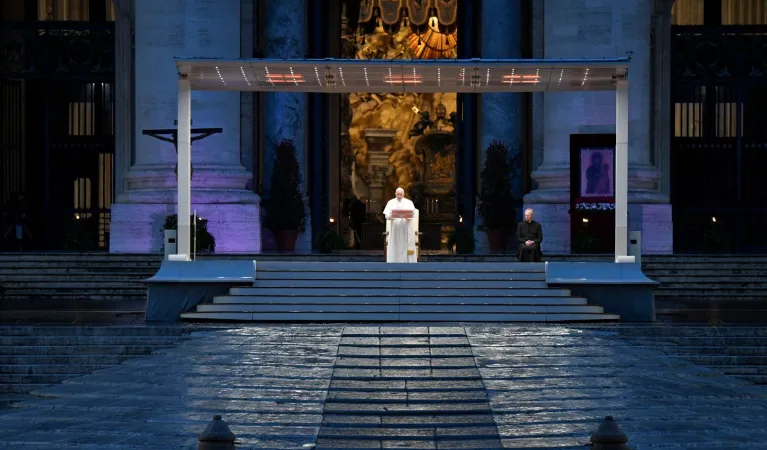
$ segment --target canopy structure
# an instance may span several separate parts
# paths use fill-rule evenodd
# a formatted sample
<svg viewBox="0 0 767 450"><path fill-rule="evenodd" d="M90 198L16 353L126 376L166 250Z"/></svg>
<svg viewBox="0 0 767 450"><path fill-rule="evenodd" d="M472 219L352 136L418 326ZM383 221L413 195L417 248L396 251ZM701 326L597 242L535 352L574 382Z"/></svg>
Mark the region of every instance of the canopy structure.
<svg viewBox="0 0 767 450"><path fill-rule="evenodd" d="M178 254L176 259L188 259L190 251L191 179L191 90L329 93L379 93L400 92L425 93L448 92L481 94L490 93L589 91L616 91L615 228L615 261L628 261L627 201L628 159L628 78L629 58L580 59L483 59L429 60L263 59L175 58L179 74L178 131Z"/></svg>
<svg viewBox="0 0 767 450"><path fill-rule="evenodd" d="M221 59L178 59L176 63L180 73L188 75L191 90L263 91L268 92L350 93L359 92L385 93L392 92L431 93L440 92L470 93L605 90L615 90L615 77L626 74L629 61L625 58L613 59L585 60L498 60L480 59L458 60L355 60L321 59L292 60L258 59L229 60Z"/></svg>

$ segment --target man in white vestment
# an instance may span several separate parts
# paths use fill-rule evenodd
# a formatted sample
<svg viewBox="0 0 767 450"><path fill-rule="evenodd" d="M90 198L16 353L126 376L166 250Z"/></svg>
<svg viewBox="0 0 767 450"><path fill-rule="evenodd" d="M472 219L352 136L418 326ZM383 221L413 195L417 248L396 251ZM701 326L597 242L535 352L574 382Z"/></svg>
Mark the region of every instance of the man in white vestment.
<svg viewBox="0 0 767 450"><path fill-rule="evenodd" d="M387 220L391 220L386 259L387 263L413 263L417 262L417 255L415 230L413 220L418 217L418 211L411 200L404 198L404 190L401 188L396 188L396 197L388 202L384 210L384 215ZM404 210L413 211L413 215L414 219L407 218L392 218L392 212L397 210Z"/></svg>

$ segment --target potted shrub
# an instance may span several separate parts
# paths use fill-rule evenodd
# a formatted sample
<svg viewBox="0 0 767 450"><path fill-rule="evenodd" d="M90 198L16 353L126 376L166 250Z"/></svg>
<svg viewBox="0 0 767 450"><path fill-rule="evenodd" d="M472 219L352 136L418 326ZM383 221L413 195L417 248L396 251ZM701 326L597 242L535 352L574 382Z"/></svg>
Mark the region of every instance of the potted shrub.
<svg viewBox="0 0 767 450"><path fill-rule="evenodd" d="M473 230L467 227L459 226L454 229L448 238L446 244L447 249L452 253L459 254L473 254L475 249L475 238Z"/></svg>
<svg viewBox="0 0 767 450"><path fill-rule="evenodd" d="M319 234L315 240L315 249L321 253L331 253L344 248L345 244L343 239L333 228L326 228L323 232Z"/></svg>
<svg viewBox="0 0 767 450"><path fill-rule="evenodd" d="M489 145L485 153L484 165L480 174L480 190L478 196L478 213L482 220L482 224L478 229L487 233L488 240L491 250L495 252L505 250L509 232L515 225L514 221L516 217L513 205L513 197L511 189L511 180L512 166L510 149L502 141L493 141Z"/></svg>
<svg viewBox="0 0 767 450"><path fill-rule="evenodd" d="M298 234L305 231L306 219L306 213L303 195L300 188L302 181L299 164L296 155L296 149L294 143L289 140L283 140L277 145L269 192L269 197L265 204L265 218L266 226L274 233L276 242L280 251L294 252Z"/></svg>
<svg viewBox="0 0 767 450"><path fill-rule="evenodd" d="M196 247L195 244L195 218L193 214L190 218L190 251L195 252L199 254L204 253L213 253L215 250L215 238L207 229L207 225L208 221L198 216L196 219ZM177 232L178 219L176 214L166 216L162 232L166 234L171 231Z"/></svg>

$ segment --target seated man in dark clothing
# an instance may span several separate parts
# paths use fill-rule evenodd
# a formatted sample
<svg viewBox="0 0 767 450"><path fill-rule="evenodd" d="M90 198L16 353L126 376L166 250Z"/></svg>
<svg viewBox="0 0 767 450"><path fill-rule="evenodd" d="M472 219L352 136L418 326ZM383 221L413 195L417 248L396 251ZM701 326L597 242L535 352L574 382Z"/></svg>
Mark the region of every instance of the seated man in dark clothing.
<svg viewBox="0 0 767 450"><path fill-rule="evenodd" d="M542 253L540 248L543 236L541 224L533 220L534 214L533 210L529 208L525 210L525 220L518 224L516 234L518 241L518 249L517 256L520 262L541 262Z"/></svg>

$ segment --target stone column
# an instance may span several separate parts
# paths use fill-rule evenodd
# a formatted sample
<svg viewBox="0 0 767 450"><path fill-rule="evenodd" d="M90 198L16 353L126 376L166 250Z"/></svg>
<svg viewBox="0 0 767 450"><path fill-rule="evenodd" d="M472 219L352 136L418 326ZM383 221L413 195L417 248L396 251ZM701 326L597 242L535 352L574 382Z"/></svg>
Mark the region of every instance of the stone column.
<svg viewBox="0 0 767 450"><path fill-rule="evenodd" d="M587 58L620 57L632 52L632 60L629 81L631 104L629 112L629 204L629 227L652 232L644 235L645 249L653 248L654 253L670 252L670 223L671 219L668 198L660 192L660 174L651 162L651 101L650 22L652 0L640 0L633 2L614 2L610 0L546 0L544 14L544 58ZM549 253L566 253L570 251L570 160L570 134L615 133L615 94L608 92L545 93L543 118L544 136L544 160L531 175L538 185L536 189L525 196L525 205L536 209L536 219L542 222L546 236L542 250ZM574 16L579 20L573 25Z"/></svg>
<svg viewBox="0 0 767 450"><path fill-rule="evenodd" d="M172 145L142 134L145 129L175 128L174 121L177 115L177 71L173 58L177 56L240 58L240 3L227 0L170 0L135 2L135 162L126 178L126 190L112 207L110 252L156 252L162 248L162 225L167 215L176 213L177 184L174 172L177 156ZM192 144L192 209L208 221L209 229L216 239L216 251L222 253L260 253L260 198L245 187L251 175L240 163L240 94L236 92L192 92L192 128L221 127L223 132Z"/></svg>
<svg viewBox="0 0 767 450"><path fill-rule="evenodd" d="M133 135L132 121L133 115L132 94L133 90L132 81L133 65L132 42L133 14L132 6L133 0L115 0L114 4L115 10L115 82L114 87L115 97L115 156L114 160L115 192L118 197L125 191L125 176L131 166Z"/></svg>
<svg viewBox="0 0 767 450"><path fill-rule="evenodd" d="M514 151L513 157L518 157L524 140L525 111L522 94L495 93L481 95L481 126L481 140L479 170L483 168L485 151L492 141L502 141ZM482 0L482 58L521 58L522 12L521 0ZM524 173L512 174L512 192L518 199L522 194ZM476 253L485 253L490 250L485 233L475 233L477 240ZM477 228L483 219L475 213Z"/></svg>
<svg viewBox="0 0 767 450"><path fill-rule="evenodd" d="M268 195L274 160L274 151L278 143L282 140L288 139L294 142L303 180L302 188L305 195L308 191L308 155L307 120L308 98L306 93L264 93L263 98L264 172L264 189ZM264 18L265 58L300 59L306 57L308 49L307 0L280 0L266 2L264 6ZM311 235L311 213L306 200L307 219L305 232L299 235L296 245L296 252L304 253L312 251Z"/></svg>

